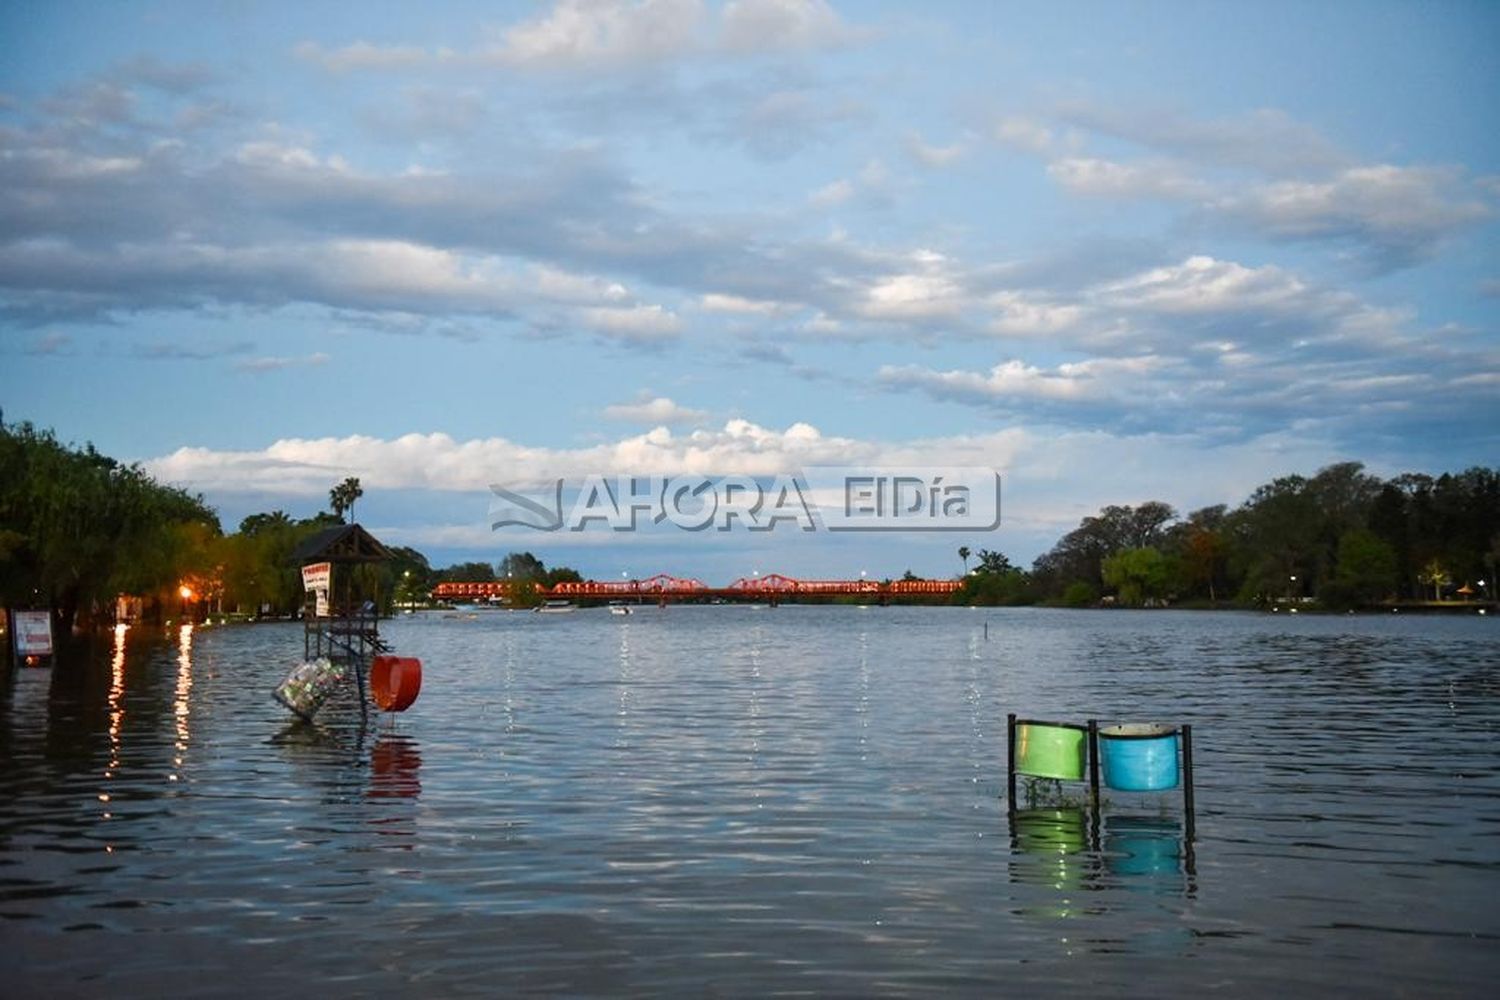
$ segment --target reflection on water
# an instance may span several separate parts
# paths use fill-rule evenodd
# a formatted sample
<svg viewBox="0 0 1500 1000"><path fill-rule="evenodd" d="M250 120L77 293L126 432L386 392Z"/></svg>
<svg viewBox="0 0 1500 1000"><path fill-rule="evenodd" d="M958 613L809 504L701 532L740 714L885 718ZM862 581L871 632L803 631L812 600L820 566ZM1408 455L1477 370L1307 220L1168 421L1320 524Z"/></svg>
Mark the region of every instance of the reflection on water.
<svg viewBox="0 0 1500 1000"><path fill-rule="evenodd" d="M1009 817L1014 856L1009 867L1010 880L1017 884L1035 886L1051 891L1035 897L1025 897L1028 904L1016 907L1017 914L1062 919L1097 911L1097 903L1092 911L1085 909L1083 892L1099 890L1100 860L1091 835L1092 815L1082 807L1015 810Z"/></svg>
<svg viewBox="0 0 1500 1000"><path fill-rule="evenodd" d="M175 768L181 769L190 738L189 721L191 710L190 697L193 685L192 670L192 643L194 626L190 623L179 626L177 673L174 706L175 734L173 763ZM175 771L168 777L174 782L179 776Z"/></svg>
<svg viewBox="0 0 1500 1000"><path fill-rule="evenodd" d="M1127 878L1143 877L1146 882L1160 886L1171 884L1190 894L1196 890L1196 884L1178 877L1190 877L1196 873L1192 843L1186 836L1183 823L1177 819L1145 816L1106 815L1104 819L1104 838L1102 847L1107 869L1113 874Z"/></svg>
<svg viewBox="0 0 1500 1000"><path fill-rule="evenodd" d="M420 795L422 789L420 775L422 759L419 745L416 740L404 735L389 733L378 737L371 751L370 764L371 773L370 786L366 794L371 798L390 798L411 799Z"/></svg>
<svg viewBox="0 0 1500 1000"><path fill-rule="evenodd" d="M631 614L408 616L383 628L401 652L424 660L424 696L407 714L363 720L349 699L333 699L312 726L292 719L268 694L302 653L298 625L115 631L90 656L46 670L8 670L0 694L0 920L7 956L6 995L181 992L232 993L304 992L315 981L358 995L682 993L892 995L1099 994L1180 993L1210 982L1221 992L1480 994L1499 970L1500 919L1494 906L1500 797L1493 738L1500 725L1500 663L1490 621L1334 619L1205 614L1098 614L1024 610L798 608L675 608ZM1006 814L1005 713L1034 717L1173 718L1196 725L1197 841L1186 838L1176 797L1112 792L1097 815L1071 804Z"/></svg>

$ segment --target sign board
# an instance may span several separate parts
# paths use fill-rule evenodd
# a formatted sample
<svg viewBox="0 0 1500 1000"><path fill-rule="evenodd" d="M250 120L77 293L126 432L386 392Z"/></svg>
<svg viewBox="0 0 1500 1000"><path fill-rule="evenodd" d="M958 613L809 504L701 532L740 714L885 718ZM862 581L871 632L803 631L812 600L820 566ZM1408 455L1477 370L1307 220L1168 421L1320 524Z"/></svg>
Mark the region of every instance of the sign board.
<svg viewBox="0 0 1500 1000"><path fill-rule="evenodd" d="M327 592L329 588L331 575L331 563L326 562L307 565L302 568L302 579L305 590Z"/></svg>
<svg viewBox="0 0 1500 1000"><path fill-rule="evenodd" d="M329 617L328 600L328 591L325 589L319 589L315 591L315 609L314 613L316 618L324 618Z"/></svg>
<svg viewBox="0 0 1500 1000"><path fill-rule="evenodd" d="M14 645L17 657L42 656L52 656L54 651L51 624L51 615L49 611L24 611L18 610L13 612Z"/></svg>

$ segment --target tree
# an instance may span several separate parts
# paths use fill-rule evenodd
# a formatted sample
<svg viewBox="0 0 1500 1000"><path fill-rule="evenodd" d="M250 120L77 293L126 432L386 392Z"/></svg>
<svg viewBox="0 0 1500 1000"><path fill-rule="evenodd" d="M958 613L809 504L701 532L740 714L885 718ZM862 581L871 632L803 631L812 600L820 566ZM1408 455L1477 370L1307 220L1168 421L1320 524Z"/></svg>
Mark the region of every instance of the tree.
<svg viewBox="0 0 1500 1000"><path fill-rule="evenodd" d="M1397 558L1392 546L1367 529L1351 529L1342 535L1339 542L1335 577L1319 593L1320 601L1331 607L1352 607L1373 602L1389 595L1395 589Z"/></svg>
<svg viewBox="0 0 1500 1000"><path fill-rule="evenodd" d="M968 572L968 560L971 554L971 550L965 545L959 547L957 551L963 563L965 576Z"/></svg>
<svg viewBox="0 0 1500 1000"><path fill-rule="evenodd" d="M352 511L356 500L364 495L358 477L349 477L330 490L330 506L335 516L342 522L346 511L349 515L349 522L353 523Z"/></svg>
<svg viewBox="0 0 1500 1000"><path fill-rule="evenodd" d="M542 581L546 576L546 567L542 561L529 552L513 552L506 555L498 565L496 576L500 579Z"/></svg>
<svg viewBox="0 0 1500 1000"><path fill-rule="evenodd" d="M985 549L981 549L978 555L979 559L978 572L982 574L1002 574L1016 569L1006 556L1002 553Z"/></svg>
<svg viewBox="0 0 1500 1000"><path fill-rule="evenodd" d="M491 564L484 562L472 561L452 565L436 572L435 576L436 582L492 582L496 579L494 568Z"/></svg>
<svg viewBox="0 0 1500 1000"><path fill-rule="evenodd" d="M216 514L197 496L158 484L138 466L119 463L86 444L82 449L60 444L50 432L36 430L30 424L0 425L0 546L7 556L0 565L0 603L11 607L44 606L50 608L63 635L70 631L76 619L87 624L122 592L160 599L175 591L186 573L213 573L219 555L212 550L221 534Z"/></svg>
<svg viewBox="0 0 1500 1000"><path fill-rule="evenodd" d="M1442 588L1452 584L1451 577L1441 561L1434 557L1424 566L1419 575L1420 582L1433 586L1433 600L1441 600Z"/></svg>
<svg viewBox="0 0 1500 1000"><path fill-rule="evenodd" d="M1139 605L1160 600L1168 594L1172 580L1171 568L1167 559L1158 549L1151 547L1126 549L1107 558L1102 567L1105 584L1117 588L1119 600L1124 604Z"/></svg>

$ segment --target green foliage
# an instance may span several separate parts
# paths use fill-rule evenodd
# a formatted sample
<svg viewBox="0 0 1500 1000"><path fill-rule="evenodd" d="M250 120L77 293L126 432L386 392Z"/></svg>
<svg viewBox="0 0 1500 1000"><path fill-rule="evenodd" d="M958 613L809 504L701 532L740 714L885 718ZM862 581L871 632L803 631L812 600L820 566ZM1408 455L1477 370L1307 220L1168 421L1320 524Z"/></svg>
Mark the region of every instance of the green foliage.
<svg viewBox="0 0 1500 1000"><path fill-rule="evenodd" d="M347 511L350 523L354 522L352 512L356 500L364 495L358 477L349 477L330 490L330 506L334 516L341 524Z"/></svg>
<svg viewBox="0 0 1500 1000"><path fill-rule="evenodd" d="M497 568L497 579L524 580L540 581L545 577L546 568L542 561L529 552L511 552L502 559Z"/></svg>
<svg viewBox="0 0 1500 1000"><path fill-rule="evenodd" d="M1108 557L1102 563L1102 574L1106 585L1115 588L1121 603L1133 606L1155 604L1163 601L1172 589L1175 582L1173 568L1169 559L1153 546L1123 550Z"/></svg>
<svg viewBox="0 0 1500 1000"><path fill-rule="evenodd" d="M1008 558L999 552L983 549L978 553L979 564L973 572L966 575L960 588L953 596L953 603L968 605L1009 606L1035 603L1027 574L1011 564Z"/></svg>
<svg viewBox="0 0 1500 1000"><path fill-rule="evenodd" d="M434 582L493 582L496 578L494 569L489 563L474 561L455 564L436 571Z"/></svg>
<svg viewBox="0 0 1500 1000"><path fill-rule="evenodd" d="M1064 591L1061 597L1061 602L1064 606L1077 608L1090 606L1098 602L1099 594L1093 586L1084 581L1073 581Z"/></svg>
<svg viewBox="0 0 1500 1000"><path fill-rule="evenodd" d="M513 579L511 590L510 605L515 608L535 608L544 602L538 588L536 580L528 578Z"/></svg>
<svg viewBox="0 0 1500 1000"><path fill-rule="evenodd" d="M1128 604L1166 597L1216 602L1226 593L1251 606L1314 595L1329 606L1354 606L1391 597L1433 599L1447 595L1458 583L1494 580L1500 565L1500 471L1480 468L1435 477L1411 473L1384 482L1365 473L1360 463L1338 463L1309 477L1285 475L1257 488L1239 508L1206 507L1178 522L1168 506L1154 502L1135 507L1110 506L1083 521L1034 563L1030 582L1041 597L1058 600L1079 582L1100 590L1108 581ZM1118 558L1131 549L1157 549L1165 564L1155 569L1140 562L1143 557ZM1156 575L1164 567L1165 585Z"/></svg>
<svg viewBox="0 0 1500 1000"><path fill-rule="evenodd" d="M1334 577L1319 593L1319 599L1324 605L1334 608L1351 608L1388 597L1394 592L1397 579L1397 562L1395 550L1386 542L1367 529L1355 528L1347 531L1340 537L1337 553L1337 567Z"/></svg>
<svg viewBox="0 0 1500 1000"><path fill-rule="evenodd" d="M23 425L0 425L0 547L5 557L0 566L0 601L9 606L37 605L52 608L62 626L70 628L75 618L89 619L111 607L119 592L164 598L187 578L212 579L216 569L217 517L201 498L157 483L138 466L119 463L86 445L81 449L59 443L51 433Z"/></svg>

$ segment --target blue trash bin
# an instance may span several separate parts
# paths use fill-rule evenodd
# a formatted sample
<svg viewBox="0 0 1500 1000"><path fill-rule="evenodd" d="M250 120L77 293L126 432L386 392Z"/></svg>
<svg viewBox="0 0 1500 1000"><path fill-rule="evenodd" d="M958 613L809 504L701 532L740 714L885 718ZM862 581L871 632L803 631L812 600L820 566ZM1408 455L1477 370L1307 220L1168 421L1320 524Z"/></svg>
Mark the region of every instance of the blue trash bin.
<svg viewBox="0 0 1500 1000"><path fill-rule="evenodd" d="M1108 788L1124 791L1159 791L1177 787L1179 779L1178 756L1180 737L1176 727L1154 723L1132 723L1103 727L1098 730L1098 745L1104 781Z"/></svg>

